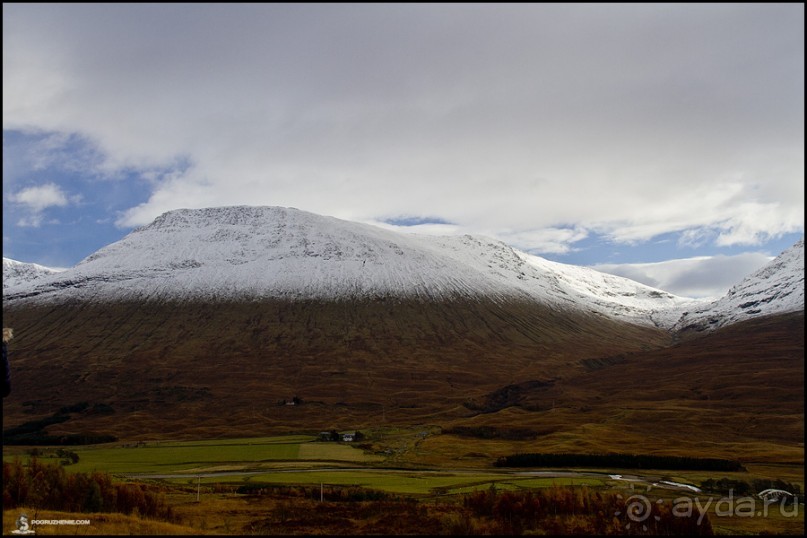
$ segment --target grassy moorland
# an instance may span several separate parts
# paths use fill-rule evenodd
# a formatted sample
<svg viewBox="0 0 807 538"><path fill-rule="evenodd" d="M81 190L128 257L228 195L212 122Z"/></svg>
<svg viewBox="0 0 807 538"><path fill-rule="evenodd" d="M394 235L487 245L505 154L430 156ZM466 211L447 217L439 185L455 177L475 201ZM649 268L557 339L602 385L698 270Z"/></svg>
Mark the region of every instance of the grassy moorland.
<svg viewBox="0 0 807 538"><path fill-rule="evenodd" d="M804 523L803 506L781 510L773 504L763 518L738 516L717 491L699 493L664 487L659 480L699 486L708 480L724 479L749 484L755 480L779 478L803 489L803 465L748 465L745 472L633 469L578 469L579 475L561 471L551 476L494 467L492 461L475 469L429 468L425 463L405 469L395 462L428 440L451 437L434 432L424 437L422 429L395 429L372 432L364 442L351 444L318 441L312 436L292 436L175 442L160 441L99 447L76 447L72 449L7 447L3 457L8 464L29 461L35 452L37 465L60 466L62 474L114 473L116 483L140 485L144 492L156 492L171 514L159 520L134 511L117 514L107 512L71 513L40 506L18 506L4 512L4 521L13 523L23 510L34 519L90 519L92 525L69 527L72 534L295 534L326 533L449 534L461 531L466 534L525 532L534 529L563 532L585 529L594 533L616 533L631 521L610 517L582 516L599 503L616 513L618 504L638 494L671 507L685 499L697 499L707 514L695 528L696 532L798 534ZM560 499L566 490L582 503L571 519L534 513L517 515L491 507L507 501L497 497L479 504L480 492L547 495ZM639 476L630 482L615 477L614 473ZM44 526L38 534L65 530ZM406 522L420 517L421 528ZM395 451L375 450L383 446L396 446ZM77 462L64 458L72 453Z"/></svg>
<svg viewBox="0 0 807 538"><path fill-rule="evenodd" d="M126 324L107 327L100 319L111 312L99 312L91 319L99 325L75 327L81 339L60 340L62 329L34 330L14 341L15 391L4 403L4 429L29 427L28 435L53 442L110 435L122 441L248 437L282 433L420 426L454 434L452 438L430 438L417 448L449 465L476 465L474 454L499 457L483 447L489 439L511 443L510 454L529 444L548 452L631 452L775 462L803 461L804 417L804 313L748 321L671 345L659 331L633 329L620 348L614 327L589 321L564 322L558 314L526 309L497 310L494 305L446 305L444 310L421 313L416 306L379 304L353 310L354 324L335 317L340 306L298 306L278 305L268 313L244 308L187 310L188 319L172 311L168 318L146 308L127 312ZM213 343L197 337L180 344L182 331L218 324L253 324L255 332ZM64 313L33 311L33 326ZM107 334L129 334L125 340L107 338ZM409 450L407 457L416 462L422 454ZM380 338L379 334L396 334L397 340ZM298 396L301 405L283 405Z"/></svg>
<svg viewBox="0 0 807 538"><path fill-rule="evenodd" d="M534 379L547 380L584 371L579 360L622 352L651 349L669 344L671 335L651 327L639 327L588 314L563 312L532 302L456 301L442 302L391 299L365 302L271 301L235 303L109 304L4 307L4 323L17 328L12 355L15 391L4 403L4 428L53 417L61 410L87 406L46 427L49 435L64 436L82 432L112 435L121 440L218 438L224 436L259 436L282 432L360 429L397 424L441 424L473 414L463 404L510 383ZM292 397L299 397L304 405L284 406Z"/></svg>

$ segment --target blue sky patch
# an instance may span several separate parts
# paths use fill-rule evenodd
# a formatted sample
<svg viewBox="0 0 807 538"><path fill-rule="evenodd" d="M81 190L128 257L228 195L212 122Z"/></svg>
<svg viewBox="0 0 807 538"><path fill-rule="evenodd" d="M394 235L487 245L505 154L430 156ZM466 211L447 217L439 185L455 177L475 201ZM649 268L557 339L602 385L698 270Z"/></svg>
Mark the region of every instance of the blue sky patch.
<svg viewBox="0 0 807 538"><path fill-rule="evenodd" d="M405 216L394 218L385 219L381 221L392 225L409 227L413 226L434 224L447 225L453 224L454 223L438 217L427 217Z"/></svg>

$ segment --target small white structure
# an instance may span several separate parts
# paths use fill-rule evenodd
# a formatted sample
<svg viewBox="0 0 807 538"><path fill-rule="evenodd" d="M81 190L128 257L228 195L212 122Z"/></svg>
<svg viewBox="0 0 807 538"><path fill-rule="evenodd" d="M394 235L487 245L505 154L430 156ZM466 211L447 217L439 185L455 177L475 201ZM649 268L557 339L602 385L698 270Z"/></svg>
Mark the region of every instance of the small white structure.
<svg viewBox="0 0 807 538"><path fill-rule="evenodd" d="M769 488L758 493L757 495L761 498L767 500L778 500L784 497L792 497L794 494L787 491L779 489Z"/></svg>

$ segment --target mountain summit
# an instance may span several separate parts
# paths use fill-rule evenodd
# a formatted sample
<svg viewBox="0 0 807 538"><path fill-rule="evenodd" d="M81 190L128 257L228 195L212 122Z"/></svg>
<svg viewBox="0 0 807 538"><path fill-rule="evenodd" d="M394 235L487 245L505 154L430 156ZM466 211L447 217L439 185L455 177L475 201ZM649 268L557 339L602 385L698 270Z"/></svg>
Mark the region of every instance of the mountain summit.
<svg viewBox="0 0 807 538"><path fill-rule="evenodd" d="M442 237L402 233L289 208L237 206L168 212L116 242L99 250L68 271L7 289L5 301L41 301L199 300L324 299L328 300L394 298L436 300L485 297L498 300L513 299L538 301L555 308L594 312L624 321L669 327L682 307L699 303L622 278L585 268L556 263L515 250L501 242L471 235Z"/></svg>
<svg viewBox="0 0 807 538"><path fill-rule="evenodd" d="M729 290L725 296L706 306L684 314L674 326L675 330L700 331L717 328L743 320L775 314L804 310L804 239L802 238L768 264L744 279Z"/></svg>

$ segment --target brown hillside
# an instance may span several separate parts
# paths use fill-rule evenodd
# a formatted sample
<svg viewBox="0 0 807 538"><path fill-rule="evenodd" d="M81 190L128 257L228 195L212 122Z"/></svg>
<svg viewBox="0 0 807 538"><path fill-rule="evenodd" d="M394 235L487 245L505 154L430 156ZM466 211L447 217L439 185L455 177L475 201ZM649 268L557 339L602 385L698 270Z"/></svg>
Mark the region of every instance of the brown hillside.
<svg viewBox="0 0 807 538"><path fill-rule="evenodd" d="M513 446L517 451L630 452L712 456L742 459L746 461L804 461L804 312L798 312L742 322L666 348L634 353L625 353L582 362L586 369L549 385L522 382L508 387L501 387L474 401L478 413L454 424L464 433L480 432L507 436L509 429L517 427L537 435L530 443Z"/></svg>
<svg viewBox="0 0 807 538"><path fill-rule="evenodd" d="M10 350L14 393L4 401L4 428L52 415L62 407L87 402L86 410L72 413L69 421L47 427L50 434L92 431L129 439L139 438L255 435L270 432L366 427L386 423L442 423L470 416L464 403L507 384L530 379L555 380L586 372L581 360L667 346L671 337L662 331L623 324L598 316L556 311L532 302L455 301L430 303L389 299L361 302L270 301L246 303L75 304L4 307L4 324L16 329ZM296 396L303 405L280 405Z"/></svg>

